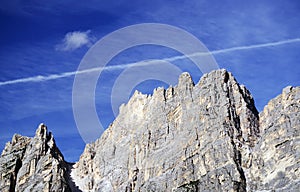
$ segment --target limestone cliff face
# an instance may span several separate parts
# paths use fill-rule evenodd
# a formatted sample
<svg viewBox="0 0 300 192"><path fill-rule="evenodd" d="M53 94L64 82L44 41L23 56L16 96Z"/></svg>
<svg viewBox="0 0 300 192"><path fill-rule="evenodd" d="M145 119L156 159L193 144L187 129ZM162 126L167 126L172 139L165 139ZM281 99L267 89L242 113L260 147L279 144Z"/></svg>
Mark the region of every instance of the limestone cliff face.
<svg viewBox="0 0 300 192"><path fill-rule="evenodd" d="M22 161L25 153L26 148L30 142L30 138L15 134L13 137L12 141L7 143L1 155L0 162L0 191L15 191L15 189L17 174L22 165Z"/></svg>
<svg viewBox="0 0 300 192"><path fill-rule="evenodd" d="M65 162L63 157L56 145L52 134L47 131L47 127L42 123L37 130L34 138L30 138L18 135L14 135L12 142L7 143L0 159L0 171L1 175L0 180L0 191L21 191L19 192L28 191L71 191L68 174L70 165Z"/></svg>
<svg viewBox="0 0 300 192"><path fill-rule="evenodd" d="M144 95L136 91L128 103L121 106L119 115L115 120L97 141L87 145L82 155L71 171L71 165L65 161L56 145L52 134L48 132L46 126L41 124L37 130L34 138L14 135L12 141L7 144L0 158L0 191L86 191L90 192L131 191L172 191L176 192L197 191L300 191L300 135L300 87L288 87L283 90L282 94L270 101L260 114L256 110L252 96L243 85L239 85L233 76L225 70L217 70L203 76L196 86L188 73L184 73L180 76L178 85L167 89L159 88L154 91L153 95Z"/></svg>
<svg viewBox="0 0 300 192"><path fill-rule="evenodd" d="M282 94L271 100L260 114L260 123L261 137L258 143L253 150L253 162L250 170L249 171L249 177L248 181L250 189L260 191L266 190L269 191L275 190L276 191L300 191L300 87L289 87L284 88Z"/></svg>
<svg viewBox="0 0 300 192"><path fill-rule="evenodd" d="M94 143L88 145L81 157L74 167L72 175L81 190L86 191L224 191L246 191L247 185L245 171L251 164L252 155L249 151L255 146L259 136L259 117L251 95L245 87L239 85L231 74L224 70L219 70L203 76L196 86L188 73L183 73L180 77L177 87L171 87L166 90L159 88L154 91L153 96L144 95L136 91L129 102L120 108L120 114L100 138Z"/></svg>

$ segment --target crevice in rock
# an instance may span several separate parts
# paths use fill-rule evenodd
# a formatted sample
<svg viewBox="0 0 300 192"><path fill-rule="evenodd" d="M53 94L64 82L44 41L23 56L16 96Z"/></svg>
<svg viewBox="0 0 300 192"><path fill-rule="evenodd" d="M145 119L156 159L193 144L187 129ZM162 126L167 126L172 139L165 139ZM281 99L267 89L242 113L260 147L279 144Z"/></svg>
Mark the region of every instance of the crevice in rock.
<svg viewBox="0 0 300 192"><path fill-rule="evenodd" d="M9 192L15 192L16 183L17 177L17 175L19 171L22 166L22 162L19 158L16 160L15 169L13 172L12 174L11 172L10 183Z"/></svg>
<svg viewBox="0 0 300 192"><path fill-rule="evenodd" d="M67 171L65 173L65 177L68 183L67 183L70 188L70 191L75 192L82 192L77 185L76 185L71 176L71 171L73 170L71 170L74 164L75 163L67 163Z"/></svg>
<svg viewBox="0 0 300 192"><path fill-rule="evenodd" d="M151 132L152 131L148 130L148 141L147 145L149 150L150 150L151 136Z"/></svg>
<svg viewBox="0 0 300 192"><path fill-rule="evenodd" d="M199 192L200 190L198 186L200 181L198 180L194 180L196 181L191 181L188 183L182 185L177 188L178 189L177 191L192 192Z"/></svg>
<svg viewBox="0 0 300 192"><path fill-rule="evenodd" d="M240 152L237 148L233 140L234 139L231 139L231 143L233 147L234 156L233 158L240 176L240 181L234 181L234 189L239 192L246 192L246 178L244 172L242 168L242 156Z"/></svg>
<svg viewBox="0 0 300 192"><path fill-rule="evenodd" d="M246 192L246 179L245 174L242 167L242 155L237 146L241 147L241 143L239 142L244 142L242 136L242 131L240 125L240 118L237 114L235 109L236 109L234 96L233 95L232 85L228 85L228 82L227 85L227 92L226 94L229 99L228 102L229 102L228 113L229 122L226 122L227 126L227 133L230 138L230 141L233 148L233 159L237 169L239 173L240 181L234 181L234 190L240 192ZM236 145L235 140L236 138L238 142ZM240 88L238 85L240 92L242 92ZM233 122L233 126L232 124L231 122Z"/></svg>

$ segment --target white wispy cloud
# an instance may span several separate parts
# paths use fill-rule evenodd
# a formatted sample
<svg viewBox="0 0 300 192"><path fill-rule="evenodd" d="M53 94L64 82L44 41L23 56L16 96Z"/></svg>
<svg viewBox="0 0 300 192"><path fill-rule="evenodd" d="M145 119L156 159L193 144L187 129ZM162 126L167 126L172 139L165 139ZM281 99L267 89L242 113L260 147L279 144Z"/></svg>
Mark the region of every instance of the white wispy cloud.
<svg viewBox="0 0 300 192"><path fill-rule="evenodd" d="M66 72L58 74L53 74L45 76L37 75L39 76L34 76L26 78L22 78L13 80L3 81L5 82L0 82L0 86L1 86L20 83L37 82L47 81L57 79L69 77L74 76L77 74L88 73L103 70L115 70L127 68L132 66L143 65L148 65L152 64L153 61L149 60L151 61L144 61L132 63L123 64L111 66L107 66L103 68L101 67L95 68L79 71ZM292 39L280 41L261 44L258 44L246 46L241 46L224 49L210 51L210 53L214 55L232 52L237 51L254 49L268 47L277 46L285 44L294 43L300 42L300 38L294 38L296 39ZM182 55L184 56L176 56L168 58L163 58L162 60L168 61L170 62L187 58L187 56ZM200 56L209 53L196 53L189 55L189 57L198 56Z"/></svg>
<svg viewBox="0 0 300 192"><path fill-rule="evenodd" d="M87 46L89 47L93 44L93 40L94 38L90 35L91 31L91 30L84 31L86 32L78 31L68 32L60 44L56 45L56 50L63 51L72 51L79 48L83 46Z"/></svg>

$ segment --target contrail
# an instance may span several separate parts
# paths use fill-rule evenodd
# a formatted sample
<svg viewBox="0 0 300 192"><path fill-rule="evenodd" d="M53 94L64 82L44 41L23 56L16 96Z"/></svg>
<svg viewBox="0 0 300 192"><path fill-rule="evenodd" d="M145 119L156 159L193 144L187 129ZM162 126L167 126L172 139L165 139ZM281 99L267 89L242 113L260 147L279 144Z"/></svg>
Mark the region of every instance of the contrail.
<svg viewBox="0 0 300 192"><path fill-rule="evenodd" d="M244 50L260 48L276 46L293 43L300 42L300 38L294 38L296 39L291 39L280 41L268 43L260 44L251 45L247 46L243 46L235 47L224 49L211 51L212 54L217 54L231 52L235 51Z"/></svg>
<svg viewBox="0 0 300 192"><path fill-rule="evenodd" d="M124 69L128 67L136 66L141 65L148 65L152 63L151 59L150 61L144 61L132 63L110 66L94 68L85 70L79 71L66 72L58 74L54 74L43 76L42 75L34 76L26 78L22 78L13 80L3 81L5 82L0 82L0 86L15 84L21 83L36 82L48 81L51 80L63 78L74 76L77 74L87 73L94 72L102 70L111 70ZM253 49L260 48L276 46L287 44L300 42L300 38L294 38L296 39L291 39L274 42L244 46L241 46L223 49L210 51L209 53L204 53L202 52L196 53L189 55L189 57L205 55L210 54L216 55L219 54L232 52L237 51ZM168 58L163 58L162 60L168 61L170 62L183 59L185 59L188 57L183 55L184 56L176 56Z"/></svg>

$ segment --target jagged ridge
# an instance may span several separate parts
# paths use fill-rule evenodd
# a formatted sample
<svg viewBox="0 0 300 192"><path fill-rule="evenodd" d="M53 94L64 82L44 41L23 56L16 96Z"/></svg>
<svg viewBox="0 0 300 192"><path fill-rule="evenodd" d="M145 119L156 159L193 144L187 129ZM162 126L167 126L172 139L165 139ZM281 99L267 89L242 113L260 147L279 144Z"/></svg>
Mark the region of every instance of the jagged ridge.
<svg viewBox="0 0 300 192"><path fill-rule="evenodd" d="M71 164L65 162L62 155L56 146L52 134L48 132L45 125L40 125L34 138L15 135L11 142L7 144L0 158L0 191L22 191L26 190L37 191L75 191L79 190L86 191L262 191L266 190L291 191L297 191L300 187L299 159L300 93L300 88L286 87L282 94L269 102L264 111L258 114L251 94L243 85L239 85L231 73L224 70L217 70L203 76L196 86L188 73L184 73L180 76L178 85L167 89L159 88L153 91L153 95L144 95L136 91L128 103L121 106L119 115L116 119L96 142L87 145L79 161L73 166L72 179L69 177ZM74 187L74 180L78 188Z"/></svg>
<svg viewBox="0 0 300 192"><path fill-rule="evenodd" d="M255 108L253 98L245 87L239 85L231 74L224 70L219 70L203 76L196 86L188 73L181 74L177 87L171 87L166 90L159 88L154 91L153 96L146 95L136 92L127 104L120 107L120 114L100 139L87 147L72 173L76 182L85 181L78 186L85 191L96 191L105 189L111 191L185 191L187 186L200 190L213 190L232 189L238 191L246 191L246 180L243 168L250 161L246 154L246 149L254 146L258 136L258 113ZM243 162L241 156L245 157Z"/></svg>
<svg viewBox="0 0 300 192"><path fill-rule="evenodd" d="M70 178L70 172L71 164L67 163L60 151L56 146L55 141L51 132L48 132L47 128L44 124L40 124L33 138L26 137L15 134L13 137L12 142L7 143L2 153L0 160L0 171L1 175L0 184L0 191L64 191L64 192L76 189Z"/></svg>

